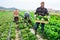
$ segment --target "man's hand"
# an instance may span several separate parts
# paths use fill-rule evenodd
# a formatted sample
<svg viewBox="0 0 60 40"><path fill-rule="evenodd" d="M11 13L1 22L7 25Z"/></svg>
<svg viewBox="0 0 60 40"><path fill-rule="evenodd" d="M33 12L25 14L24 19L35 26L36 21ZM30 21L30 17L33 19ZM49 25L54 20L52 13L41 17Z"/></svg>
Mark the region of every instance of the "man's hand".
<svg viewBox="0 0 60 40"><path fill-rule="evenodd" d="M48 18L48 22L50 18L50 17L49 15Z"/></svg>
<svg viewBox="0 0 60 40"><path fill-rule="evenodd" d="M36 15L34 15L34 18L36 18Z"/></svg>

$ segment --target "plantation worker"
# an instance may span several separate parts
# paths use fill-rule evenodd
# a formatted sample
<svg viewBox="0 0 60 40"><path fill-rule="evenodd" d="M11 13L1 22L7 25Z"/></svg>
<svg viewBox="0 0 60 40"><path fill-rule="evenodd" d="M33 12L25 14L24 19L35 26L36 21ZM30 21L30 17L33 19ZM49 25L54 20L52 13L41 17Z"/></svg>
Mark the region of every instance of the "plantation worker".
<svg viewBox="0 0 60 40"><path fill-rule="evenodd" d="M29 12L25 12L24 17L24 22L26 22L30 24L32 23L30 19L30 13Z"/></svg>
<svg viewBox="0 0 60 40"><path fill-rule="evenodd" d="M24 17L24 19L26 19L30 17L30 16L29 12L25 12Z"/></svg>
<svg viewBox="0 0 60 40"><path fill-rule="evenodd" d="M25 12L24 17L25 21L29 21L27 22L31 23L30 17L30 13L29 12Z"/></svg>
<svg viewBox="0 0 60 40"><path fill-rule="evenodd" d="M37 15L40 16L38 15L42 16L46 16L47 15L48 16L49 15L48 11L44 6L45 3L43 2L41 2L41 6L37 8L35 14L35 18ZM34 27L36 28L34 28L35 30L35 35L37 33L37 29L40 23L38 22L37 21ZM43 33L44 31L44 27L45 23L41 23L41 29Z"/></svg>
<svg viewBox="0 0 60 40"><path fill-rule="evenodd" d="M19 14L18 9L14 10L14 22L18 23L19 17L18 18Z"/></svg>

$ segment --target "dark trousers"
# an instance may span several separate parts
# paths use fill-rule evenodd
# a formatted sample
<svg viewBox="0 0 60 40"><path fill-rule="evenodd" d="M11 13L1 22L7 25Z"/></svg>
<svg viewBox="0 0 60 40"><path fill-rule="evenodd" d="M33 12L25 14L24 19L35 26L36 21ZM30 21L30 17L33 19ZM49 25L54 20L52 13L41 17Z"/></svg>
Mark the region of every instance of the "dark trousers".
<svg viewBox="0 0 60 40"><path fill-rule="evenodd" d="M19 19L18 17L14 17L14 22L16 22L17 23Z"/></svg>
<svg viewBox="0 0 60 40"><path fill-rule="evenodd" d="M38 28L40 23L36 23L34 26L35 31L37 31ZM44 27L45 23L41 23L41 27L42 33L44 31Z"/></svg>

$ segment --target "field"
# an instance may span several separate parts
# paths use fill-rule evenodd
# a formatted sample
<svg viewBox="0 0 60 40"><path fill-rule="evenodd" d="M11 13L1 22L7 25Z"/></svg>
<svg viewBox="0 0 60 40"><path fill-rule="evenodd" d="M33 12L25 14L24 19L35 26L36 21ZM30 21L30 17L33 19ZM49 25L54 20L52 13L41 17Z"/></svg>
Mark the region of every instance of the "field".
<svg viewBox="0 0 60 40"><path fill-rule="evenodd" d="M13 12L10 12L6 11L4 12L0 12L0 40L38 40L37 36L33 34L30 30L30 29L34 27L33 26L35 23L34 19L35 21L34 16L34 12L32 10L30 13L31 18L29 19L32 21L31 25L28 21L24 22L24 18L23 20L25 11L23 11L19 12L19 24L17 25L13 22L14 18ZM60 40L60 15L50 15L49 23L45 25L45 27L43 39L50 40ZM39 35L42 35L41 30L41 26L39 26L38 30L37 30Z"/></svg>

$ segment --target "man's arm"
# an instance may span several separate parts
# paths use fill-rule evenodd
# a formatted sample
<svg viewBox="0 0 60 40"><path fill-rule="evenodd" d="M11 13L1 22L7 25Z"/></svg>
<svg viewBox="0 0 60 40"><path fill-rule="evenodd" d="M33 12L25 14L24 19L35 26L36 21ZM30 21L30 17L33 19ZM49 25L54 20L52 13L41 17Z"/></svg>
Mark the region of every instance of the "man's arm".
<svg viewBox="0 0 60 40"><path fill-rule="evenodd" d="M49 15L48 10L46 8L46 12L45 12L48 17Z"/></svg>
<svg viewBox="0 0 60 40"><path fill-rule="evenodd" d="M35 15L38 14L39 10L39 8L37 8L35 14Z"/></svg>
<svg viewBox="0 0 60 40"><path fill-rule="evenodd" d="M38 8L37 8L34 16L36 19L36 15L38 11L37 12Z"/></svg>
<svg viewBox="0 0 60 40"><path fill-rule="evenodd" d="M46 14L48 17L48 21L50 18L47 8L46 10Z"/></svg>
<svg viewBox="0 0 60 40"><path fill-rule="evenodd" d="M37 8L34 16L35 18L37 16L39 12L39 8Z"/></svg>

